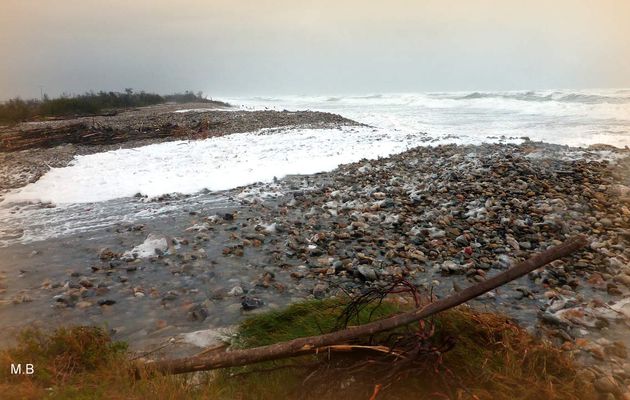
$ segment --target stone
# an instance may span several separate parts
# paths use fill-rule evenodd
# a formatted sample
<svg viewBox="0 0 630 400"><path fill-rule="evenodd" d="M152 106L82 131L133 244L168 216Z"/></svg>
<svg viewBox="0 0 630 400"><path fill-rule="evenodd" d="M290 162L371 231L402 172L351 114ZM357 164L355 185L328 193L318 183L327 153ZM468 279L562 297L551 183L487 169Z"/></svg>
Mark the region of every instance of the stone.
<svg viewBox="0 0 630 400"><path fill-rule="evenodd" d="M242 296L244 293L244 291L241 286L236 286L232 288L228 293L229 296Z"/></svg>
<svg viewBox="0 0 630 400"><path fill-rule="evenodd" d="M616 341L606 345L604 349L607 354L613 355L622 359L626 359L628 356L628 352L626 347L624 343L619 341Z"/></svg>
<svg viewBox="0 0 630 400"><path fill-rule="evenodd" d="M169 249L169 241L167 237L161 234L151 233L147 237L143 243L128 251L124 252L121 258L125 261L132 261L138 258L146 258L154 256L163 255L167 253Z"/></svg>
<svg viewBox="0 0 630 400"><path fill-rule="evenodd" d="M90 307L93 305L91 302L87 301L81 301L76 304L76 307L82 309Z"/></svg>
<svg viewBox="0 0 630 400"><path fill-rule="evenodd" d="M629 288L630 288L630 275L626 275L624 272L623 274L619 274L614 277L614 281L624 285L625 286Z"/></svg>
<svg viewBox="0 0 630 400"><path fill-rule="evenodd" d="M194 321L202 321L206 319L208 317L209 313L207 307L206 307L202 304L196 304L189 310L187 315L189 320Z"/></svg>
<svg viewBox="0 0 630 400"><path fill-rule="evenodd" d="M444 273L448 274L455 273L463 273L465 270L464 266L463 266L452 261L446 261L440 266L440 270Z"/></svg>
<svg viewBox="0 0 630 400"><path fill-rule="evenodd" d="M89 279L85 278L79 281L79 283L82 287L89 288L94 286L93 284Z"/></svg>
<svg viewBox="0 0 630 400"><path fill-rule="evenodd" d="M323 299L326 295L328 289L328 285L324 283L320 282L321 283L317 283L313 289L313 296L317 299Z"/></svg>
<svg viewBox="0 0 630 400"><path fill-rule="evenodd" d="M168 291L163 297L162 295L162 301L172 301L178 298L179 296L176 292L172 291Z"/></svg>
<svg viewBox="0 0 630 400"><path fill-rule="evenodd" d="M245 296L242 300L241 305L242 309L246 311L253 310L261 307L265 304L264 303L261 299L255 297Z"/></svg>
<svg viewBox="0 0 630 400"><path fill-rule="evenodd" d="M621 394L620 387L612 376L608 375L599 378L594 381L593 384L596 390L602 393Z"/></svg>
<svg viewBox="0 0 630 400"><path fill-rule="evenodd" d="M370 281L374 281L378 279L376 272L373 268L363 265L359 265L357 269L359 273L365 280Z"/></svg>
<svg viewBox="0 0 630 400"><path fill-rule="evenodd" d="M456 243L457 243L462 246L468 246L469 244L469 242L465 235L460 235L455 238Z"/></svg>
<svg viewBox="0 0 630 400"><path fill-rule="evenodd" d="M118 257L118 255L109 248L102 248L99 252L99 259L104 261L108 261Z"/></svg>

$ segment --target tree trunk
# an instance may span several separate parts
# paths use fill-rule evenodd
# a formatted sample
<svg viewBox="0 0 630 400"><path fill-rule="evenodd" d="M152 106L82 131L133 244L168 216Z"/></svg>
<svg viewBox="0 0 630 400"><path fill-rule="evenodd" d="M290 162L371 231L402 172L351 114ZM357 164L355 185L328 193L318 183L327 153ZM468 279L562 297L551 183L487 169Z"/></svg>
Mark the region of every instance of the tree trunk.
<svg viewBox="0 0 630 400"><path fill-rule="evenodd" d="M148 367L163 373L175 374L239 366L283 358L292 357L314 352L327 346L343 343L358 337L371 335L405 325L459 305L520 277L555 260L566 256L578 250L587 244L587 238L582 235L569 239L562 244L548 249L484 281L469 287L446 298L428 304L413 311L401 314L366 324L322 335L295 339L290 341L248 349L237 350L195 357L190 357L177 359L153 361L146 363Z"/></svg>

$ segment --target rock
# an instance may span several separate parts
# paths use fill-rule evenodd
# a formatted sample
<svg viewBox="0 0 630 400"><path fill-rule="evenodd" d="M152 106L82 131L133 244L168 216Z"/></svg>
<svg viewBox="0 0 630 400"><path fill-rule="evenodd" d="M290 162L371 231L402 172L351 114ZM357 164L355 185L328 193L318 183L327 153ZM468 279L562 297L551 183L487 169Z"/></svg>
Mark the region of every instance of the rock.
<svg viewBox="0 0 630 400"><path fill-rule="evenodd" d="M118 255L109 248L104 248L99 251L99 256L100 260L107 261L111 260L118 257Z"/></svg>
<svg viewBox="0 0 630 400"><path fill-rule="evenodd" d="M66 292L58 295L55 295L53 298L56 302L64 304L68 306L74 306L75 303L79 300L79 296L77 291L70 290Z"/></svg>
<svg viewBox="0 0 630 400"><path fill-rule="evenodd" d="M313 294L316 299L323 299L326 295L326 293L328 289L328 285L324 283L320 282L321 283L317 283L313 289Z"/></svg>
<svg viewBox="0 0 630 400"><path fill-rule="evenodd" d="M22 293L15 295L12 299L12 303L14 304L18 304L32 302L33 300L31 296L26 293Z"/></svg>
<svg viewBox="0 0 630 400"><path fill-rule="evenodd" d="M234 286L228 293L228 295L233 296L242 296L244 293L244 291L241 286Z"/></svg>
<svg viewBox="0 0 630 400"><path fill-rule="evenodd" d="M207 307L202 304L195 304L188 312L188 319L192 321L202 321L206 319L208 317L209 313Z"/></svg>
<svg viewBox="0 0 630 400"><path fill-rule="evenodd" d="M619 274L614 277L614 281L620 283L629 288L630 288L630 275L626 275L625 273L623 274Z"/></svg>
<svg viewBox="0 0 630 400"><path fill-rule="evenodd" d="M81 301L76 304L77 309L78 308L83 309L91 307L93 305L91 302L87 301Z"/></svg>
<svg viewBox="0 0 630 400"><path fill-rule="evenodd" d="M166 236L158 234L151 233L141 245L135 247L131 250L124 252L121 258L125 261L131 261L140 258L145 258L159 255L163 255L167 253L169 249L169 241Z"/></svg>
<svg viewBox="0 0 630 400"><path fill-rule="evenodd" d="M548 312L544 312L539 314L539 318L544 322L551 325L560 326L565 326L571 323L567 321L566 320L559 317L554 314Z"/></svg>
<svg viewBox="0 0 630 400"><path fill-rule="evenodd" d="M613 377L609 375L598 378L593 383L596 390L602 393L611 393L617 395L622 393L619 386Z"/></svg>
<svg viewBox="0 0 630 400"><path fill-rule="evenodd" d="M612 196L617 196L623 199L627 199L630 198L630 187L620 184L614 184L616 185L611 185L609 190Z"/></svg>
<svg viewBox="0 0 630 400"><path fill-rule="evenodd" d="M261 299L254 297L246 296L242 299L241 306L245 311L253 310L261 307L265 304L264 303Z"/></svg>
<svg viewBox="0 0 630 400"><path fill-rule="evenodd" d="M593 382L596 378L596 374L590 369L581 369L578 371L577 378L585 382L589 383Z"/></svg>
<svg viewBox="0 0 630 400"><path fill-rule="evenodd" d="M519 242L515 240L512 236L506 236L506 243L512 247L513 249L517 251L520 250L520 246Z"/></svg>
<svg viewBox="0 0 630 400"><path fill-rule="evenodd" d="M560 310L555 313L556 316L570 324L574 324L590 328L601 328L604 323L602 319L598 317L598 313L593 309L586 307L573 307L571 308L567 308Z"/></svg>
<svg viewBox="0 0 630 400"><path fill-rule="evenodd" d="M448 274L455 273L461 273L465 272L465 267L452 261L446 261L440 266L440 270L444 273Z"/></svg>
<svg viewBox="0 0 630 400"><path fill-rule="evenodd" d="M606 285L606 287L608 294L613 295L622 295L623 293L618 287L618 286L613 283L608 282Z"/></svg>
<svg viewBox="0 0 630 400"><path fill-rule="evenodd" d="M378 279L376 272L373 268L363 265L359 265L357 269L359 273L365 280L370 281L374 281Z"/></svg>
<svg viewBox="0 0 630 400"><path fill-rule="evenodd" d="M177 292L173 291L168 291L163 297L162 295L162 300L163 302L168 301L172 301L178 298L179 296Z"/></svg>
<svg viewBox="0 0 630 400"><path fill-rule="evenodd" d="M364 174L372 170L372 168L370 164L368 163L358 168L357 170L359 173Z"/></svg>
<svg viewBox="0 0 630 400"><path fill-rule="evenodd" d="M273 283L275 280L275 274L271 272L265 272L259 279L257 285L265 288L269 288Z"/></svg>
<svg viewBox="0 0 630 400"><path fill-rule="evenodd" d="M220 300L228 296L228 292L225 288L221 287L222 288L218 288L211 291L210 298L214 300Z"/></svg>
<svg viewBox="0 0 630 400"><path fill-rule="evenodd" d="M88 279L86 278L79 280L79 285L81 285L83 287L88 288L93 287L93 283Z"/></svg>
<svg viewBox="0 0 630 400"><path fill-rule="evenodd" d="M618 357L622 359L626 359L628 356L628 352L626 347L624 343L622 342L617 341L609 344L604 347L606 354L609 354Z"/></svg>
<svg viewBox="0 0 630 400"><path fill-rule="evenodd" d="M310 255L316 257L320 256L324 254L323 251L316 246L314 245L309 245L308 247L308 251Z"/></svg>
<svg viewBox="0 0 630 400"><path fill-rule="evenodd" d="M264 232L268 234L272 234L276 232L277 230L277 225L275 222L267 225L261 225L261 228L262 226Z"/></svg>
<svg viewBox="0 0 630 400"><path fill-rule="evenodd" d="M107 299L102 299L104 300L99 300L98 303L99 306L110 306L116 304L116 302L115 300Z"/></svg>
<svg viewBox="0 0 630 400"><path fill-rule="evenodd" d="M593 343L589 343L585 348L593 357L599 360L605 360L605 352L603 346Z"/></svg>
<svg viewBox="0 0 630 400"><path fill-rule="evenodd" d="M455 238L456 243L460 244L462 246L468 246L469 244L469 242L465 235L460 235Z"/></svg>
<svg viewBox="0 0 630 400"><path fill-rule="evenodd" d="M623 299L611 305L610 308L614 311L623 315L626 319L630 320L630 297Z"/></svg>
<svg viewBox="0 0 630 400"><path fill-rule="evenodd" d="M430 228L429 230L428 228L429 237L432 239L438 239L446 237L446 233L444 230L440 230L435 228Z"/></svg>

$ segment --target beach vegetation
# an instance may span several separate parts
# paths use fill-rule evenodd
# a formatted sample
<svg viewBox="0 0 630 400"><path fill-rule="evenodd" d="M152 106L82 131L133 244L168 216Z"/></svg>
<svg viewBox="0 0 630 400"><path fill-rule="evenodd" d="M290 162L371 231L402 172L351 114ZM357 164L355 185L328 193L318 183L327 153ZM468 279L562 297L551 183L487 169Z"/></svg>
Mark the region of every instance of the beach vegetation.
<svg viewBox="0 0 630 400"><path fill-rule="evenodd" d="M216 103L227 106L228 104L207 98L202 92L196 92L188 91L164 95L142 91L136 92L132 88L128 88L123 92L108 91L88 92L76 95L64 94L55 98L51 98L45 95L40 99L31 99L25 100L18 97L0 103L0 123L13 124L26 121L39 120L49 118L57 118L109 114L113 114L122 109L148 106L172 102L177 103Z"/></svg>
<svg viewBox="0 0 630 400"><path fill-rule="evenodd" d="M89 327L62 328L50 333L29 329L19 336L17 346L0 352L0 390L5 399L248 399L419 399L596 399L592 386L572 360L551 344L538 341L506 316L459 307L439 314L429 320L346 344L348 351L329 351L240 367L172 376L159 374L131 359L123 343L112 341L104 329ZM344 301L338 300L298 302L283 310L267 312L253 316L242 323L232 344L236 348L247 348L280 342L342 328L340 318L345 315L343 325L348 326L362 324L404 311L409 305L394 301L371 304L357 311L348 320ZM392 353L381 349L404 340L419 347L412 362ZM8 364L32 359L37 371L32 375L10 375Z"/></svg>

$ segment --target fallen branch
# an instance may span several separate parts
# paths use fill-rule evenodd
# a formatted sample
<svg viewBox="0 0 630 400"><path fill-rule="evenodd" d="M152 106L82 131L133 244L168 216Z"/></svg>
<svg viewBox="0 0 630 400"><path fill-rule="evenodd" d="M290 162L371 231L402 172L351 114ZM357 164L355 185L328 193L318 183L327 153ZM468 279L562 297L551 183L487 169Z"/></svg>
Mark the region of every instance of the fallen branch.
<svg viewBox="0 0 630 400"><path fill-rule="evenodd" d="M408 324L462 304L504 284L514 280L557 259L564 257L578 250L587 244L587 238L580 235L535 255L528 259L493 277L458 292L451 296L428 304L413 311L397 315L363 325L357 326L334 332L317 336L306 337L260 347L210 354L206 356L154 361L147 362L145 365L154 370L164 373L176 374L240 366L261 362L302 355L317 352L323 348L337 344L344 343L361 336L368 336Z"/></svg>

